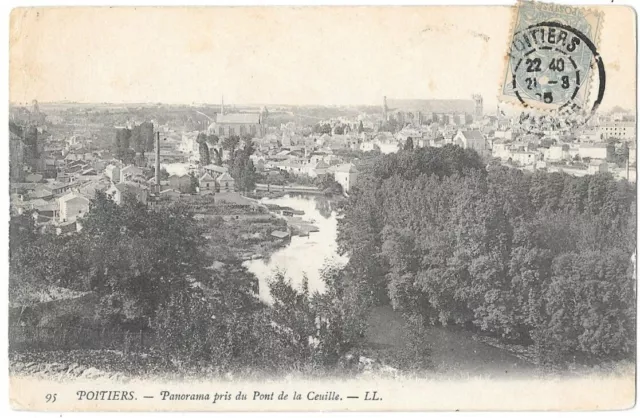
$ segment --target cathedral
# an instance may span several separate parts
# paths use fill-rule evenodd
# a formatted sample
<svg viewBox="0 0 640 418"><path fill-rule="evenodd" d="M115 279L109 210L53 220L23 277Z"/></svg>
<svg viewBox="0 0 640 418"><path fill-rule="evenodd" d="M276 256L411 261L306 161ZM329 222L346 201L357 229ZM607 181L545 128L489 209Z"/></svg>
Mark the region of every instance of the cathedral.
<svg viewBox="0 0 640 418"><path fill-rule="evenodd" d="M483 98L479 95L475 95L470 99L456 99L450 100L430 99L418 99L414 100L408 99L388 99L384 96L382 109L383 113L383 118L385 121L392 117L402 124L409 123L421 125L429 121L458 125L464 125L476 121L481 120L483 116Z"/></svg>

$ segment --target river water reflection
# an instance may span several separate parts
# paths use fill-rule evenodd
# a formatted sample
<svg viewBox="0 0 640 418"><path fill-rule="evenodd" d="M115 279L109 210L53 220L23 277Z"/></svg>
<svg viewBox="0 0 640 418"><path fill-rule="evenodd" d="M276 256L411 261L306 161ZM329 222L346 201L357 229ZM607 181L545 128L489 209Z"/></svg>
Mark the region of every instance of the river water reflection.
<svg viewBox="0 0 640 418"><path fill-rule="evenodd" d="M287 278L291 280L294 287L299 288L306 274L309 281L309 287L311 291L324 291L324 286L320 274L321 270L328 264L337 265L342 265L347 262L347 258L337 254L337 220L335 211L331 211L331 201L323 197L307 196L287 196L279 198L264 198L260 201L264 203L285 206L304 211L303 220L312 222L319 228L319 232L313 232L307 237L293 236L289 244L271 255L270 259L251 260L244 263L248 270L258 277L260 285L260 298L265 301L271 302L268 286L268 281L276 272L281 271Z"/></svg>

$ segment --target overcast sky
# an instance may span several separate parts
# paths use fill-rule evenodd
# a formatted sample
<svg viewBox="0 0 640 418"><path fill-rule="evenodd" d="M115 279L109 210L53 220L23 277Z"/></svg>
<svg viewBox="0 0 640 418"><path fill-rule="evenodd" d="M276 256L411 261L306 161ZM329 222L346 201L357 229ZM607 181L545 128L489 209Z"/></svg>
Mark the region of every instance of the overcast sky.
<svg viewBox="0 0 640 418"><path fill-rule="evenodd" d="M482 94L487 110L494 109L504 70L504 62L513 9L503 6L486 7L443 7L257 8L79 8L15 9L11 15L10 98L12 102L40 101L111 102L218 103L224 93L226 103L343 105L348 104L381 104L383 96L398 98L468 98L475 93ZM604 7L605 16L599 49L604 60L607 73L607 88L603 108L618 106L635 109L635 17L630 7Z"/></svg>

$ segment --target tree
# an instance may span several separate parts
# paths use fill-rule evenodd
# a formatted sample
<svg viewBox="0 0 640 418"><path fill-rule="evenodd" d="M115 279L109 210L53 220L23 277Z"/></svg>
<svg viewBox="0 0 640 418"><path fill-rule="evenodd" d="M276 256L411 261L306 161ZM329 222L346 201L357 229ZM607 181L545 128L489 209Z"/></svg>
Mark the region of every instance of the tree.
<svg viewBox="0 0 640 418"><path fill-rule="evenodd" d="M413 150L414 148L413 138L409 137L408 137L404 145L404 150Z"/></svg>
<svg viewBox="0 0 640 418"><path fill-rule="evenodd" d="M325 194L336 195L342 195L343 191L341 184L336 181L333 173L329 173L322 176L316 177L316 183L319 188L324 191Z"/></svg>
<svg viewBox="0 0 640 418"><path fill-rule="evenodd" d="M364 122L360 121L358 127L358 133L360 133L364 132L364 128L363 123Z"/></svg>
<svg viewBox="0 0 640 418"><path fill-rule="evenodd" d="M331 125L327 123L324 124L318 123L317 124L313 126L313 132L319 134L326 134L330 135L332 131Z"/></svg>
<svg viewBox="0 0 640 418"><path fill-rule="evenodd" d="M189 174L190 178L190 186L189 193L194 194L196 194L199 186L199 181L197 177L196 177L194 173L191 173Z"/></svg>
<svg viewBox="0 0 640 418"><path fill-rule="evenodd" d="M229 155L233 157L238 146L240 142L240 137L236 135L230 135L230 136L223 139L222 144L222 148L228 151L229 151Z"/></svg>
<svg viewBox="0 0 640 418"><path fill-rule="evenodd" d="M210 157L209 147L206 142L201 142L199 145L200 160L200 164L203 165L207 165L211 164Z"/></svg>
<svg viewBox="0 0 640 418"><path fill-rule="evenodd" d="M348 269L353 275L348 278L363 280L375 295L378 303L390 303L403 314L433 323L465 325L507 341L535 345L543 360L564 363L569 353L593 360L627 357L635 340L632 330L636 315L629 310L634 298L632 275L628 273L635 248L635 191L627 182L614 180L610 175L575 177L566 174L538 172L528 173L498 165L486 166L475 152L452 146L439 148L419 148L410 153L400 153L382 156L360 173L359 186L342 206L338 229L338 249L349 256Z"/></svg>

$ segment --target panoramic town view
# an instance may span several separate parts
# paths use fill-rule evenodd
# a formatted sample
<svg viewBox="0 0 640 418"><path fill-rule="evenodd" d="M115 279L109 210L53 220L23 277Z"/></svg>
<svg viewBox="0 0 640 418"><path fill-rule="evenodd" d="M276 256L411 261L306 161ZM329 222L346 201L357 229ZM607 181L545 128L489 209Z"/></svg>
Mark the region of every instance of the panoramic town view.
<svg viewBox="0 0 640 418"><path fill-rule="evenodd" d="M568 128L555 123L532 125L529 114L497 102L485 92L496 90L493 75L488 89L406 97L405 90L388 89L367 104L280 104L239 94L242 82L217 85L208 101L197 102L86 100L22 95L10 104L9 132L10 204L9 348L11 374L44 377L127 379L138 376L203 376L220 379L355 376L479 376L504 379L552 375L578 375L594 371L633 371L635 366L636 142L636 109L611 95L586 123Z"/></svg>

